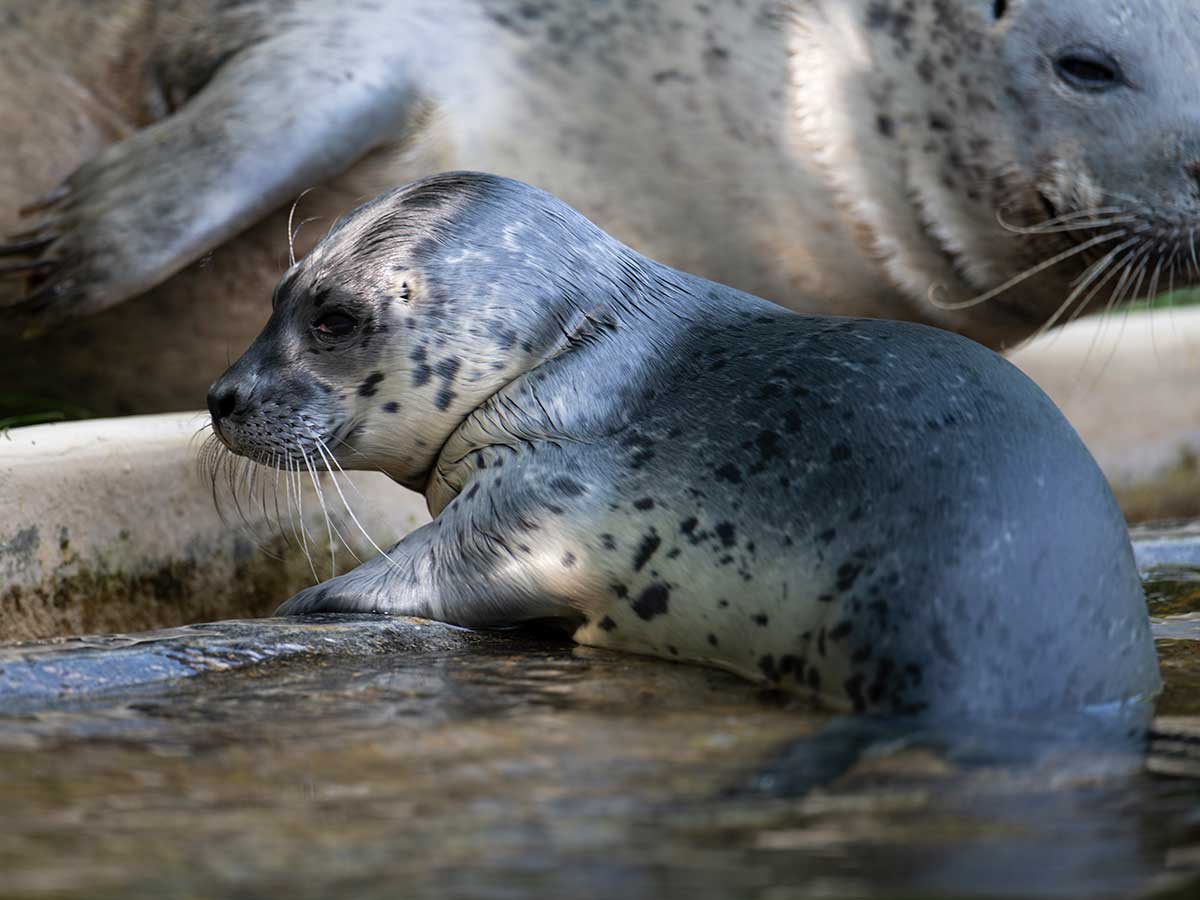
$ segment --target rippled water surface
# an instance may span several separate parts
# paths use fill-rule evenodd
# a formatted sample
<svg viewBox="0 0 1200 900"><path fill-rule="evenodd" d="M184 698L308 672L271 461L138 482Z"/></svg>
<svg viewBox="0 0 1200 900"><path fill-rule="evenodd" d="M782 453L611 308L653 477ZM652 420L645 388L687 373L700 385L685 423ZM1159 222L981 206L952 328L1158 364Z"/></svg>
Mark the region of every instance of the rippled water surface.
<svg viewBox="0 0 1200 900"><path fill-rule="evenodd" d="M1123 774L1086 749L1041 766L963 765L921 748L875 754L798 799L744 791L783 749L821 729L826 717L718 673L524 637L486 636L400 623L249 624L234 630L179 630L151 640L95 640L79 645L0 650L0 897L178 897L651 898L1200 897L1200 568L1170 546L1192 539L1168 534L1143 558L1166 684L1150 754L1137 772ZM112 679L114 653L128 664L100 695L87 690L102 674ZM55 685L71 684L74 695L61 700Z"/></svg>

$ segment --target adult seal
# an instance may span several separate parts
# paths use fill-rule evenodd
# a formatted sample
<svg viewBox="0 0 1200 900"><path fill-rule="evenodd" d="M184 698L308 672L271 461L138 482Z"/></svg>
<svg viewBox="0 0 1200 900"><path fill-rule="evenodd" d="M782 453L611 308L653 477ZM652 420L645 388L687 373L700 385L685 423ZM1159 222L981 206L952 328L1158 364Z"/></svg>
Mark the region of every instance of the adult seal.
<svg viewBox="0 0 1200 900"><path fill-rule="evenodd" d="M286 265L287 206L309 187L295 219L331 218L384 189L436 171L467 167L501 172L555 192L638 252L806 312L912 319L952 329L997 348L1020 340L1047 324L1196 280L1195 230L1200 210L1200 19L1191 0L840 0L597 4L584 0L211 0L85 4L49 0L4 0L0 47L0 126L13 140L0 152L0 227L26 232L3 249L10 333L51 329L45 337L0 359L0 378L103 412L186 407L263 324L266 310L255 304ZM302 254L315 231L310 225L298 238Z"/></svg>
<svg viewBox="0 0 1200 900"><path fill-rule="evenodd" d="M288 600L280 613L369 611L426 617L475 628L535 621L560 622L580 643L709 664L789 689L811 691L834 708L998 715L1117 704L1152 698L1160 685L1147 616L1125 526L1101 474L1069 425L1039 389L1003 359L968 339L916 324L805 316L651 261L611 238L563 203L522 183L485 175L453 172L393 190L345 217L279 284L267 328L208 394L215 431L234 453L280 466L378 469L425 495L434 519L379 557Z"/></svg>

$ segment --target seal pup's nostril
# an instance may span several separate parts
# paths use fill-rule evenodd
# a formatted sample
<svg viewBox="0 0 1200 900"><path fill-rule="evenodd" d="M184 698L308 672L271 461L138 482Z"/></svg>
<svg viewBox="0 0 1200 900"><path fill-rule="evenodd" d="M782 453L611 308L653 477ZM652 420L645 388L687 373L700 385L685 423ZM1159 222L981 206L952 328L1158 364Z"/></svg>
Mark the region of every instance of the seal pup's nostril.
<svg viewBox="0 0 1200 900"><path fill-rule="evenodd" d="M232 414L237 407L238 397L235 387L214 388L208 392L207 403L214 424Z"/></svg>

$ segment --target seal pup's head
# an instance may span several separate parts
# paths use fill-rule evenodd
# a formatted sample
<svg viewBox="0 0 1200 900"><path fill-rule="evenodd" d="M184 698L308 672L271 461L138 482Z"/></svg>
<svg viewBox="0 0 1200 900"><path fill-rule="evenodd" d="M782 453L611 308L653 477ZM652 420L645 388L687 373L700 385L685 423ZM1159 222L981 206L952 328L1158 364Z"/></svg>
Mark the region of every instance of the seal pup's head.
<svg viewBox="0 0 1200 900"><path fill-rule="evenodd" d="M803 137L818 148L845 207L891 278L919 307L945 324L995 345L1005 329L1015 340L1048 323L1200 280L1200 6L1190 0L920 0L827 0L800 14L793 77Z"/></svg>
<svg viewBox="0 0 1200 900"><path fill-rule="evenodd" d="M231 451L269 465L379 469L408 487L423 491L431 469L448 437L483 401L568 344L574 322L593 314L605 291L591 289L588 279L607 272L608 284L617 284L637 268L620 264L627 250L557 199L520 182L484 174L455 172L420 180L377 197L340 219L312 252L286 273L274 292L272 317L253 344L210 389L208 401L215 433Z"/></svg>

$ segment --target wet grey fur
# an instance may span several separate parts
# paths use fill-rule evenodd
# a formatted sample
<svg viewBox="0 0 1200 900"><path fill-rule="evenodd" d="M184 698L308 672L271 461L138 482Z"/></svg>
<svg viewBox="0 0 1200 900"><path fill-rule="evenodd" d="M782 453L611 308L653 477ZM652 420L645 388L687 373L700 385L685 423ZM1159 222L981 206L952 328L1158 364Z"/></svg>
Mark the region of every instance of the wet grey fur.
<svg viewBox="0 0 1200 900"><path fill-rule="evenodd" d="M1036 386L1003 359L967 339L914 324L798 315L726 287L676 271L638 255L550 196L512 180L453 172L395 190L350 213L280 284L271 321L256 342L213 387L209 400L220 434L234 451L265 461L280 453L320 461L319 437L345 468L378 468L426 495L435 519L374 560L291 599L280 613L372 611L428 617L466 626L502 626L530 620L558 620L583 643L705 663L818 696L837 709L999 714L1085 707L1152 697L1160 686L1145 605L1124 523L1101 473L1067 422ZM356 325L342 338L323 334L341 315Z"/></svg>

